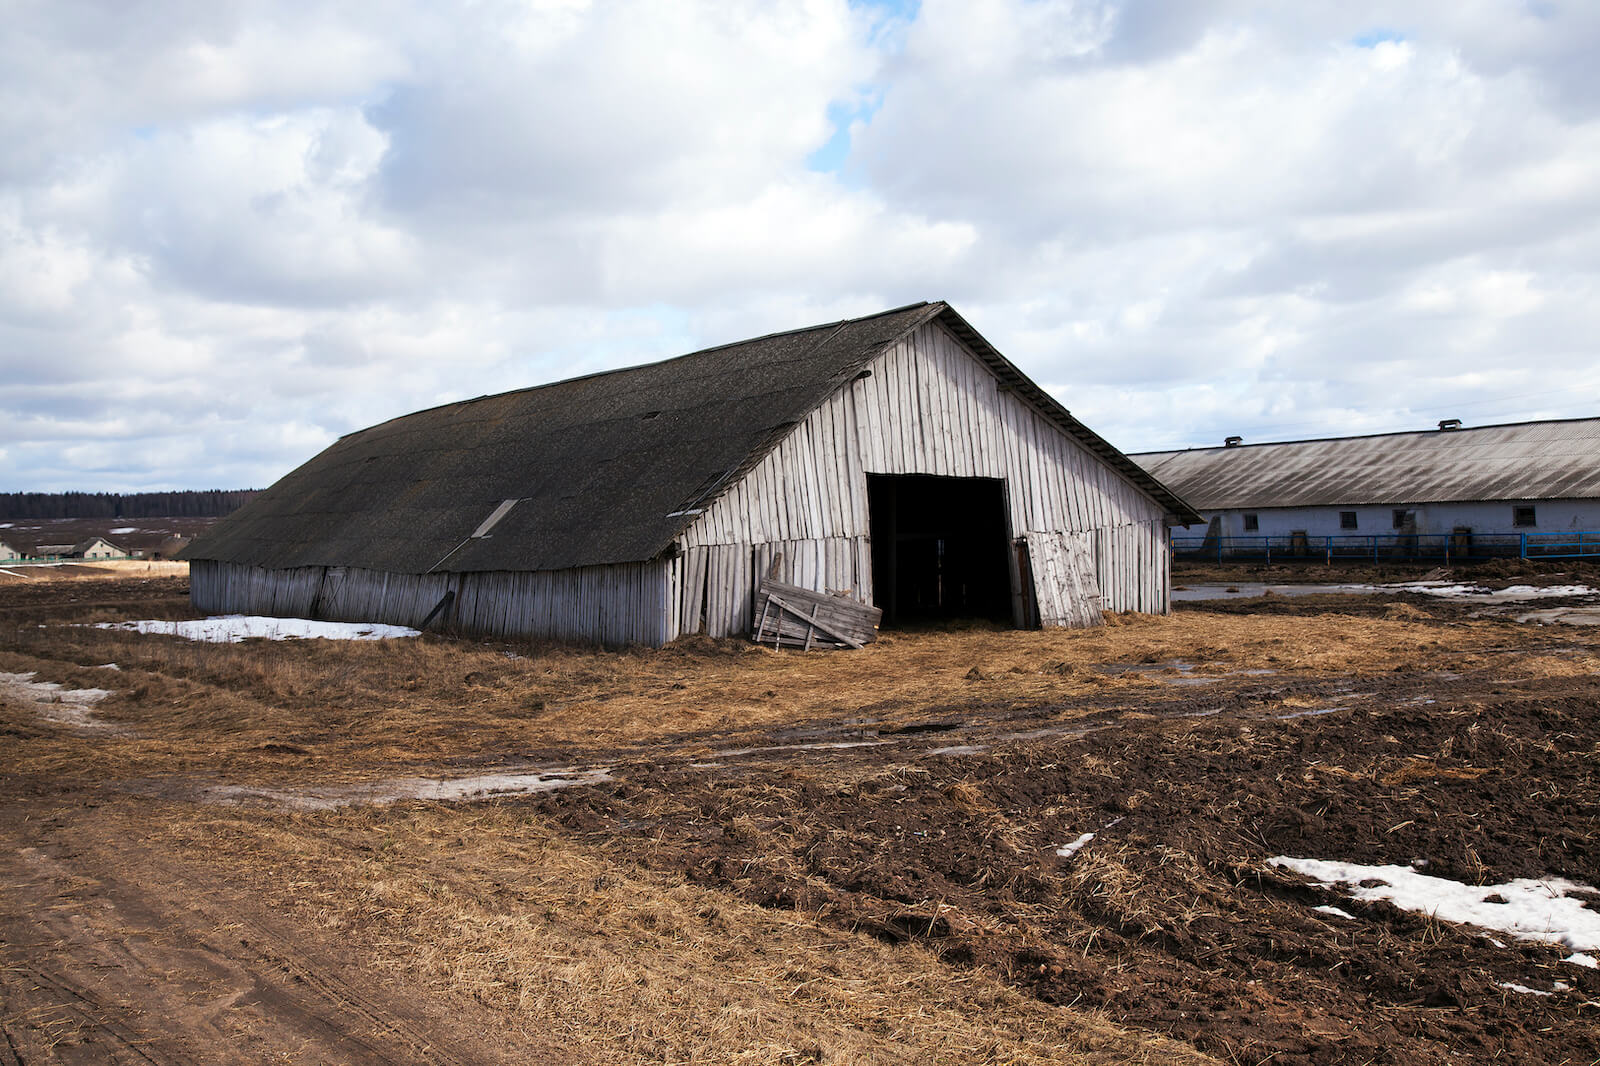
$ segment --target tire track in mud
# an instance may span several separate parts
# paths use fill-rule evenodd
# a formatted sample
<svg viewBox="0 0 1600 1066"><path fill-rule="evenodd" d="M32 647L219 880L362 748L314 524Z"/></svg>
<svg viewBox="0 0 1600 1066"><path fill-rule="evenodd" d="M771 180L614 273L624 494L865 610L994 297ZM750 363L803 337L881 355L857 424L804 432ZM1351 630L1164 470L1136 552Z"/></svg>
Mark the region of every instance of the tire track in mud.
<svg viewBox="0 0 1600 1066"><path fill-rule="evenodd" d="M194 885L164 857L143 852L135 842L103 838L83 819L33 810L21 815L13 803L5 819L13 837L20 821L54 824L45 840L30 832L0 904L0 1026L10 1058L19 1063L195 1064L221 1061L278 1062L288 1053L297 1060L371 1066L465 1065L502 1058L471 1054L474 1043L437 1017L417 1015L394 1001L356 989L359 962L296 946L277 923L221 884ZM292 929L292 939L307 940L305 929Z"/></svg>

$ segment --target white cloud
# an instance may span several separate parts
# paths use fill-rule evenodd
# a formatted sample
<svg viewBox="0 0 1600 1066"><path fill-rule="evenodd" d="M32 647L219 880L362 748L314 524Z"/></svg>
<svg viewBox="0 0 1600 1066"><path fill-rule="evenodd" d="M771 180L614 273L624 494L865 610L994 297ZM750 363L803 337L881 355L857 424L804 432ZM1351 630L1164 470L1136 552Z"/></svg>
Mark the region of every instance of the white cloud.
<svg viewBox="0 0 1600 1066"><path fill-rule="evenodd" d="M481 0L462 4L170 0L137 6L73 1L16 5L0 45L0 409L7 488L264 485L341 433L421 406L675 354L697 346L943 296L1109 439L1131 448L1417 426L1454 413L1471 421L1592 411L1600 397L1591 339L1600 329L1600 8L1576 1L1420 0L1401 11L1374 1L1285 5L1261 0L926 0L912 9L797 0L757 4ZM848 123L849 151L838 174L810 169L824 145L837 157L836 122Z"/></svg>

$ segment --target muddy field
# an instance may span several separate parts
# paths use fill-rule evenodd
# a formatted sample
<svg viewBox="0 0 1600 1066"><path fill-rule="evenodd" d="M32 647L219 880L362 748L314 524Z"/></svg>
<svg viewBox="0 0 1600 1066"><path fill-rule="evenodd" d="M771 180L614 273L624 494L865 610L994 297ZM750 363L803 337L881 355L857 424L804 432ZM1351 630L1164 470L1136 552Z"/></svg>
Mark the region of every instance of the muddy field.
<svg viewBox="0 0 1600 1066"><path fill-rule="evenodd" d="M0 587L0 775L7 868L0 903L0 1062L870 1062L1593 1063L1600 1059L1600 975L1573 946L1524 940L1316 885L1273 860L1316 859L1401 867L1469 885L1600 883L1600 630L1515 623L1509 615L1420 595L1315 596L1189 605L1168 618L1119 617L1095 632L1018 633L980 628L888 636L862 653L778 653L735 642L692 642L651 653L445 640L198 643L68 624L189 616L180 580ZM1586 914L1600 914L1600 893L1571 890Z"/></svg>

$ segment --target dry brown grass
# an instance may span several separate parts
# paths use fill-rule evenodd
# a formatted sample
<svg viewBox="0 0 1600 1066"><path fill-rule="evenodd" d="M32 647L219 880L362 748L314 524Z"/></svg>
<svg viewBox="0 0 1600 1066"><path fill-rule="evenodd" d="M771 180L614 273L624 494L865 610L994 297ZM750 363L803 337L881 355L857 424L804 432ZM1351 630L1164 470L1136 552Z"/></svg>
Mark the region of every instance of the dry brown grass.
<svg viewBox="0 0 1600 1066"><path fill-rule="evenodd" d="M106 560L89 563L65 563L57 565L20 565L0 563L0 584L43 584L66 581L74 582L142 577L186 577L189 571L188 562L167 560L129 560Z"/></svg>
<svg viewBox="0 0 1600 1066"><path fill-rule="evenodd" d="M741 642L690 641L660 651L487 644L431 637L378 643L296 642L217 645L16 620L0 627L0 671L35 671L41 680L118 690L95 710L131 733L80 732L40 722L33 707L0 704L12 774L152 780L163 795L181 795L183 782L285 784L421 771L510 757L624 759L737 745L788 727L869 720L892 726L1032 707L1069 720L1098 697L1154 691L1165 682L1140 672L1108 673L1101 667L1183 660L1205 675L1264 669L1310 678L1370 677L1398 670L1471 670L1498 663L1507 678L1578 675L1596 669L1595 634L1575 629L1560 638L1588 651L1503 653L1550 642L1542 633L1495 621L1444 625L1415 617L1255 616L1185 612L1163 618L1117 616L1104 630L1023 632L982 629L889 635L860 653L777 653ZM109 802L144 843L233 886L246 886L301 927L335 935L379 970L439 997L471 997L527 1033L549 1033L594 1062L1200 1062L1187 1047L1122 1032L1095 1014L1052 1007L1008 987L993 970L953 968L917 946L892 947L827 926L816 913L770 910L623 858L620 847L580 844L524 805L416 805L303 815L112 797ZM1079 855L1068 886L1077 903L1113 914L1135 932L1217 920L1218 904L1201 890L1220 876L1178 853L1159 855L1195 892L1159 891L1127 853L1102 844ZM725 831L770 866L796 851L781 820L756 816L802 802L781 778L744 787ZM985 841L995 849L1037 847L1035 826L1014 822ZM971 783L952 783L943 798L980 816L996 810ZM66 612L74 623L128 617L125 608L85 602ZM818 776L927 772L914 767L818 767ZM670 795L643 796L629 818L666 816ZM1435 762L1417 757L1397 771L1407 779L1437 776ZM1305 772L1351 775L1355 772L1311 763Z"/></svg>
<svg viewBox="0 0 1600 1066"><path fill-rule="evenodd" d="M0 671L37 671L41 680L118 690L98 710L138 735L102 738L95 759L122 772L204 766L244 780L314 776L335 767L345 775L522 755L548 760L600 749L647 751L669 737L684 751L708 750L775 727L868 720L893 727L994 705L1029 706L1069 720L1089 698L1164 685L1141 672L1105 673L1103 665L1189 662L1202 674L1227 674L1250 667L1309 676L1372 676L1402 669L1473 670L1495 660L1507 640L1532 640L1531 631L1500 622L1434 626L1409 620L1332 615L1288 618L1182 612L1169 617L1121 616L1103 630L1021 632L980 628L952 632L887 635L863 651L810 654L759 648L742 641L687 641L666 649L613 652L561 645L492 645L433 637L388 642L264 641L217 645L89 628L22 625L0 635ZM1514 676L1575 676L1600 664L1594 657L1544 656L1525 659ZM49 737L36 737L24 755L65 773L72 755ZM112 620L119 609L94 607L74 620ZM97 668L112 661L120 673Z"/></svg>
<svg viewBox="0 0 1600 1066"><path fill-rule="evenodd" d="M187 861L219 868L236 884L248 882L303 923L332 931L371 965L432 987L437 994L468 996L503 1013L509 1024L532 1034L554 1034L578 1056L600 1061L755 1063L1197 1063L1211 1061L1181 1044L1123 1031L1096 1014L1048 1006L1011 989L987 971L951 969L927 951L827 929L808 914L765 910L715 891L658 876L566 841L541 820L512 806L468 809L423 808L310 816L174 808L162 811L150 841Z"/></svg>

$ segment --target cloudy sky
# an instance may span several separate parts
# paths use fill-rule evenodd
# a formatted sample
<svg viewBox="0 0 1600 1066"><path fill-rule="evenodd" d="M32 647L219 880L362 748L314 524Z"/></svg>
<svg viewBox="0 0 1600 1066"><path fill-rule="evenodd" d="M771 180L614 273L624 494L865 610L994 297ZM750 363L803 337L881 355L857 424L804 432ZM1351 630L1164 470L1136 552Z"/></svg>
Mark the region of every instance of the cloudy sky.
<svg viewBox="0 0 1600 1066"><path fill-rule="evenodd" d="M1422 428L1451 415L1475 423L1600 414L1600 7L1590 0L1306 0L1071 0L777 1L391 0L0 0L0 490L263 487L346 431L415 409L928 299L944 299L1080 417L1125 450Z"/></svg>

